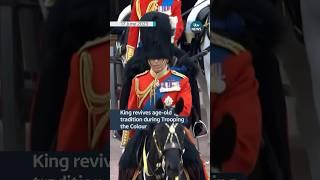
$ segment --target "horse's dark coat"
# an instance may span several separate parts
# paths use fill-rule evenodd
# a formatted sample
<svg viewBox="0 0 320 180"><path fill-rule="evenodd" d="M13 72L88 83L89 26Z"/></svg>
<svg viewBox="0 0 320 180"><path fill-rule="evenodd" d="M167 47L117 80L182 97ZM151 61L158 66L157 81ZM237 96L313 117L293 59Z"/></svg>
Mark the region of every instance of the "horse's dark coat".
<svg viewBox="0 0 320 180"><path fill-rule="evenodd" d="M135 135L130 139L122 156L119 163L119 179L123 179L123 180L132 178L134 170L140 167L141 169L140 159L141 161L142 148L144 141L145 137L147 137L147 146L146 148L150 154L148 160L152 162L159 162L160 157L158 157L157 152L152 136L154 128L156 133L156 138L158 137L163 140L159 142L159 146L162 147L168 133L168 129L165 125L156 126L156 124L152 124L148 130L140 131L136 131ZM183 163L184 167L188 170L191 179L197 179L201 180L204 179L202 164L199 153L194 145L190 141L183 133L182 126L178 126L176 130L178 134L179 139L182 139L182 144L185 149L183 156ZM184 103L182 99L179 99L176 105L175 112L177 115L182 111ZM156 104L156 109L163 109L164 107L162 101L158 100ZM149 169L156 169L152 164L148 165L152 167Z"/></svg>

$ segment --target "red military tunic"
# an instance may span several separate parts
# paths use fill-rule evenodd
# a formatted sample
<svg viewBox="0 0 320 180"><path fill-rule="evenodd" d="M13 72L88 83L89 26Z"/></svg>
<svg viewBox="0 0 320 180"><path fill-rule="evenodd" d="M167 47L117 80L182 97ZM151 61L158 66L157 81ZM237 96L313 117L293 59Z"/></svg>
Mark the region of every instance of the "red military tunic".
<svg viewBox="0 0 320 180"><path fill-rule="evenodd" d="M106 58L109 58L109 37L104 37L87 43L76 53L72 56L71 67L71 71L63 109L61 116L58 132L57 147L57 151L77 151L100 150L104 147L109 140L107 131L108 127L108 121L107 117L108 105L107 93L109 92L109 63Z"/></svg>
<svg viewBox="0 0 320 180"><path fill-rule="evenodd" d="M189 82L189 78L184 75L177 72L169 69L165 69L156 75L152 70L149 70L136 76L132 81L131 89L128 104L128 109L132 110L137 109L143 109L148 110L153 109L156 102L160 98L165 106L174 106L181 97L184 102L184 106L182 112L178 115L187 117L190 116L192 104L192 100L191 89ZM203 161L203 167L205 179L209 179L206 170L205 166ZM152 89L148 91L149 87L155 87L156 89L154 92ZM161 90L161 88L169 88L166 90ZM133 135L134 131L131 131L130 134ZM145 99L143 95L147 95ZM188 135L188 131L186 134ZM188 138L192 138L191 136ZM157 93L151 93L155 92Z"/></svg>
<svg viewBox="0 0 320 180"><path fill-rule="evenodd" d="M143 109L148 110L153 109L156 102L160 97L165 105L172 100L170 106L174 106L181 97L184 101L184 106L180 116L189 116L191 111L192 103L191 90L188 78L184 75L172 70L165 69L164 71L160 72L158 76L151 70L138 75L132 80L132 84L128 104L128 109ZM144 99L139 96L144 96L144 93L139 93L147 90L150 86L151 88L155 79L159 80L157 89L160 91L155 93L155 99L152 94L150 97L150 94L154 91L150 90ZM166 85L164 83L172 83L171 91L169 86L167 92L161 92L161 88ZM157 82L153 85L157 86ZM176 84L173 82L177 82Z"/></svg>
<svg viewBox="0 0 320 180"><path fill-rule="evenodd" d="M237 172L246 175L251 173L255 166L260 148L261 138L261 130L262 126L261 121L261 110L258 95L258 83L255 78L255 73L252 64L252 58L251 54L238 44L232 41L213 35L214 39L214 48L216 55L211 66L212 79L211 100L211 118L213 131L220 124L223 114L228 113L234 117L237 127L237 137L235 149L231 159L223 164L223 172Z"/></svg>
<svg viewBox="0 0 320 180"><path fill-rule="evenodd" d="M131 89L129 98L128 103L128 110L140 109L149 110L155 109L155 105L158 99L162 99L162 102L167 106L174 106L181 97L184 102L184 106L182 112L178 115L188 117L191 112L192 103L191 88L189 82L189 78L184 75L173 70L165 69L156 75L152 70L145 71L145 72L137 75L132 81ZM130 138L128 137L133 137L134 131L124 131L122 138L121 146L125 146Z"/></svg>
<svg viewBox="0 0 320 180"><path fill-rule="evenodd" d="M134 0L131 13L130 20L131 21L139 21L142 16L146 13L152 11L156 11L163 12L167 14L171 17L177 17L176 30L175 28L174 40L175 44L178 41L184 30L184 26L181 14L181 0ZM139 32L139 28L137 27L130 27L129 30L128 38L128 42L127 44L128 48L127 50L130 55L129 54L130 58L133 54L134 49L137 47Z"/></svg>

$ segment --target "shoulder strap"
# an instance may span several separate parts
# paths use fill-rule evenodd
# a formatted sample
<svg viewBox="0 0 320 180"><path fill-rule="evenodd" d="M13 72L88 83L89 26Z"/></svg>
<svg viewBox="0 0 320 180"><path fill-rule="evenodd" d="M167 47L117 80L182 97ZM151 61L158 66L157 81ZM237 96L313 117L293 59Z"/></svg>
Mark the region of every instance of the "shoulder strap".
<svg viewBox="0 0 320 180"><path fill-rule="evenodd" d="M180 77L184 79L185 78L187 77L185 75L174 70L171 70L172 74Z"/></svg>
<svg viewBox="0 0 320 180"><path fill-rule="evenodd" d="M147 70L144 72L136 75L135 77L139 77L144 75L148 73L150 71L148 70Z"/></svg>
<svg viewBox="0 0 320 180"><path fill-rule="evenodd" d="M242 45L228 38L213 32L211 32L211 37L210 39L211 43L215 45L226 49L230 51L235 54L238 54L246 50Z"/></svg>

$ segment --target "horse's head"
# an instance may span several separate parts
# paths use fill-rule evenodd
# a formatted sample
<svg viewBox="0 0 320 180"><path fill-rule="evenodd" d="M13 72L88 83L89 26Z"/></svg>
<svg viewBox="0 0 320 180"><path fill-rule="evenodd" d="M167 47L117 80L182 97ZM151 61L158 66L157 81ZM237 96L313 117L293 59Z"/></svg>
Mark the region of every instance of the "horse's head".
<svg viewBox="0 0 320 180"><path fill-rule="evenodd" d="M161 166L166 178L171 179L175 179L175 177L179 177L183 171L183 163L182 156L184 152L184 140L185 132L183 127L181 124L173 123L172 124L166 123L158 123L154 128L152 137L154 141L155 146L161 161ZM160 166L160 164L157 165Z"/></svg>
<svg viewBox="0 0 320 180"><path fill-rule="evenodd" d="M153 157L154 160L157 161L156 165L156 169L162 169L162 172L165 178L174 179L182 174L183 170L183 163L182 156L184 152L184 143L185 133L184 129L182 125L177 123L159 123L151 126L152 133L152 137L149 141L151 145L150 150L156 151L158 152L148 152L153 153L157 155L157 158ZM183 99L179 99L174 108L173 109L176 114L179 114L183 109L184 104ZM158 100L156 104L156 109L173 108L171 107L165 107L161 100ZM143 158L147 157L146 152L142 152L144 153ZM153 145L156 148L152 148ZM152 156L151 154L148 156ZM146 161L143 162L146 163Z"/></svg>

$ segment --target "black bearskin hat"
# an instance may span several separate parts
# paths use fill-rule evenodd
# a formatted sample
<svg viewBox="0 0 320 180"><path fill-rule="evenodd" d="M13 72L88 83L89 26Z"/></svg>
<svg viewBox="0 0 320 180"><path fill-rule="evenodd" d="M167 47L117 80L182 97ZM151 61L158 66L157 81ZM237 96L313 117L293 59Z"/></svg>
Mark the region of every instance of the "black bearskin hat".
<svg viewBox="0 0 320 180"><path fill-rule="evenodd" d="M172 53L171 46L171 36L172 34L169 16L163 13L157 12L150 12L141 17L140 21L153 21L156 23L155 27L141 27L140 30L140 37L142 45L142 52L147 59L158 59L162 58L171 59L173 55Z"/></svg>

